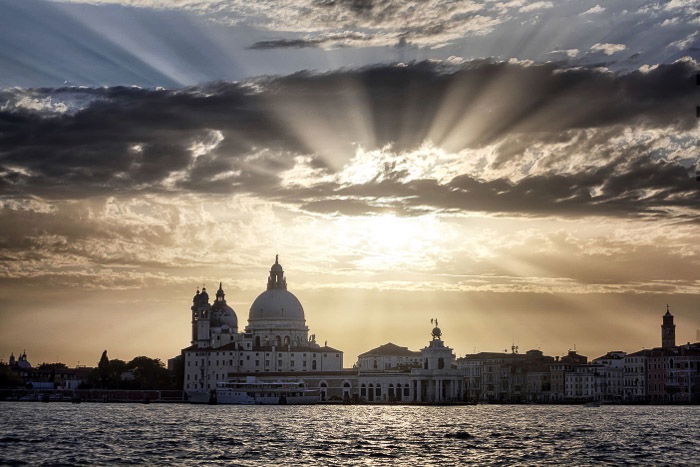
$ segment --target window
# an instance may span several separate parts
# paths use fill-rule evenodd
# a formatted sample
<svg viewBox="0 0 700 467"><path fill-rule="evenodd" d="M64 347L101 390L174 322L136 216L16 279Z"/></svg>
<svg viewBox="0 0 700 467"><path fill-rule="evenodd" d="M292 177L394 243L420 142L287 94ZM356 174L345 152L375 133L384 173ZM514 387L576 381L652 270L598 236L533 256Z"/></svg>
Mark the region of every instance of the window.
<svg viewBox="0 0 700 467"><path fill-rule="evenodd" d="M316 370L317 366L316 360L313 360L312 363L312 370Z"/></svg>

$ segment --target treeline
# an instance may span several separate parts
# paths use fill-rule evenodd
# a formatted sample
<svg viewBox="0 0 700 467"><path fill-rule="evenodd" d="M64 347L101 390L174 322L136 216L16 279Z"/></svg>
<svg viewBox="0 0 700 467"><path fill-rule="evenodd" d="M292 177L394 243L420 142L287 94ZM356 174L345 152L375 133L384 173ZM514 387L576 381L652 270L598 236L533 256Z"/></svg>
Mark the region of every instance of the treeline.
<svg viewBox="0 0 700 467"><path fill-rule="evenodd" d="M169 371L160 359L155 359L144 356L138 356L128 362L118 359L109 360L106 349L102 355L97 367L89 375L86 381L81 384L80 389L181 389L181 381L176 372Z"/></svg>

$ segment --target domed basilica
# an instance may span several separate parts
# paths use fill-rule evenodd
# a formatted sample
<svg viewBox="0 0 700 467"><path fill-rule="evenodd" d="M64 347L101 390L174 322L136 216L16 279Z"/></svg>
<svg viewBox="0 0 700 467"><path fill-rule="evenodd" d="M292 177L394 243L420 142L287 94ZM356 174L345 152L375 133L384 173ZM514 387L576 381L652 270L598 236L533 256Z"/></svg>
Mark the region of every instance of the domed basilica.
<svg viewBox="0 0 700 467"><path fill-rule="evenodd" d="M192 402L206 402L219 381L243 381L252 375L263 381L276 381L287 380L301 382L308 387L319 389L322 398L376 402L438 402L461 399L465 391L460 371L455 368L455 358L451 348L444 346L436 320L429 345L417 352L389 343L361 354L353 368L343 369L343 352L316 342L315 335L309 336L303 306L294 294L288 291L283 268L276 257L269 273L266 290L255 299L249 310L248 325L239 333L237 313L226 303L223 287L220 283L212 304L205 287L197 291L191 305L192 327L192 345L182 350L184 365L184 390Z"/></svg>
<svg viewBox="0 0 700 467"><path fill-rule="evenodd" d="M214 302L210 304L206 288L197 291L192 303L192 345L183 351L185 367L185 391L208 391L216 387L216 382L226 380L233 374L244 374L316 371L337 371L343 368L343 354L339 350L317 344L314 335L309 336L302 305L295 295L288 291L283 268L276 257L269 274L266 290L255 299L249 311L248 323L243 332L238 332L238 320L235 312L226 302L222 284L219 285Z"/></svg>

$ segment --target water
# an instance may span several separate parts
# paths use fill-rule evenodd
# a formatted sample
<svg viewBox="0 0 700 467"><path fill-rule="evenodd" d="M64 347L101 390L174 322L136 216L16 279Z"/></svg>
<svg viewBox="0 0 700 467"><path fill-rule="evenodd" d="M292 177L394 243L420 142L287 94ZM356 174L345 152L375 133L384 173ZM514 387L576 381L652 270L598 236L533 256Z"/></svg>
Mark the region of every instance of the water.
<svg viewBox="0 0 700 467"><path fill-rule="evenodd" d="M228 406L143 404L93 404L0 402L0 464L168 464L205 465L220 464L255 465L283 464L435 464L560 464L591 465L605 463L700 465L700 407L608 406L589 408L578 406L510 406L488 405L453 407L378 406ZM461 432L462 439L448 436Z"/></svg>

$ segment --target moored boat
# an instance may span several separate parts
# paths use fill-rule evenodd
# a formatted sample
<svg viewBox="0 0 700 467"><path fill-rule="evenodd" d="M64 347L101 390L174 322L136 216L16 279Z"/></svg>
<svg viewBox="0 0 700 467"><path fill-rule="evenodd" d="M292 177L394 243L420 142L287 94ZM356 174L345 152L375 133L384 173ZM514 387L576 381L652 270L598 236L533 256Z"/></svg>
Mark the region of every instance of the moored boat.
<svg viewBox="0 0 700 467"><path fill-rule="evenodd" d="M216 392L216 400L218 404L268 405L287 405L315 404L321 401L320 391L316 389L308 389L301 381L284 381L264 382L250 377L244 382L236 381L218 382Z"/></svg>

